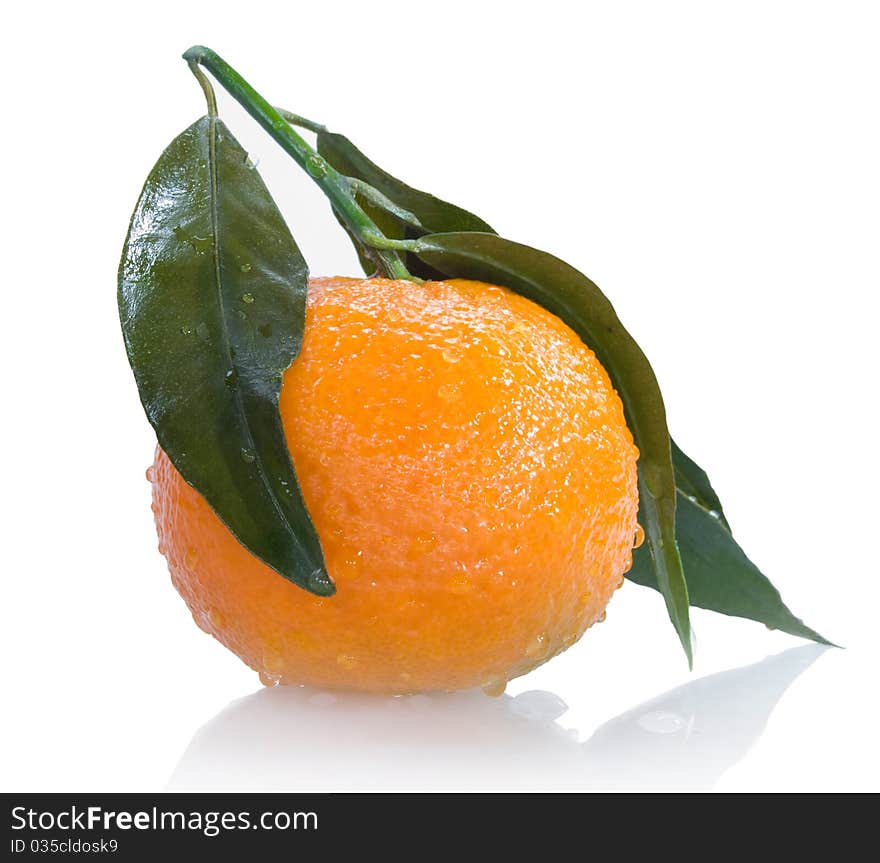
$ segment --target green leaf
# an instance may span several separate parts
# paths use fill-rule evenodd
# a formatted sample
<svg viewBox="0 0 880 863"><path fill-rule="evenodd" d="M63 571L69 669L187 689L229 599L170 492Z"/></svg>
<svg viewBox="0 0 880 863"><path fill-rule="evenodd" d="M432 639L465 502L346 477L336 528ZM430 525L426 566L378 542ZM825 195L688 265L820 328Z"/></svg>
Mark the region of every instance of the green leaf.
<svg viewBox="0 0 880 863"><path fill-rule="evenodd" d="M806 625L789 610L772 584L748 558L733 538L721 518L713 514L718 511L704 506L695 498L680 490L676 518L676 535L685 568L691 605L733 616L747 618L763 623L769 627L824 644L831 643ZM636 583L659 590L648 550L643 546L634 551L632 568L626 577Z"/></svg>
<svg viewBox="0 0 880 863"><path fill-rule="evenodd" d="M724 514L721 503L709 480L708 475L678 447L674 440L671 440L671 449L677 489L687 497L692 499L705 509L717 514L718 520L730 531L729 525Z"/></svg>
<svg viewBox="0 0 880 863"><path fill-rule="evenodd" d="M421 237L415 253L432 267L450 276L471 278L502 285L538 303L568 324L595 353L609 374L623 402L627 422L640 451L639 480L641 515L651 551L654 574L688 659L692 660L687 587L675 538L676 489L664 405L654 373L640 348L621 324L609 301L592 281L566 263L546 253L487 233L455 232Z"/></svg>
<svg viewBox="0 0 880 863"><path fill-rule="evenodd" d="M205 116L182 133L163 153L147 180L131 220L119 271L118 302L125 344L145 411L165 452L186 480L199 491L242 544L288 580L316 594L331 595L335 589L326 571L319 541L300 493L277 406L283 373L299 352L303 333L308 274L306 265L267 189L242 148L221 121Z"/></svg>
<svg viewBox="0 0 880 863"><path fill-rule="evenodd" d="M361 180L376 189L400 207L416 216L423 227L421 232L384 209L360 198L361 205L386 237L394 239L411 239L430 233L441 233L459 231L472 231L494 233L492 228L477 216L460 207L442 200L428 193L414 189L383 170L370 160L344 135L321 130L317 137L317 151L338 171L346 176ZM426 279L442 278L442 274L411 253L406 253L403 260L407 268L414 276ZM377 269L376 262L368 250L349 232L367 276L372 275Z"/></svg>

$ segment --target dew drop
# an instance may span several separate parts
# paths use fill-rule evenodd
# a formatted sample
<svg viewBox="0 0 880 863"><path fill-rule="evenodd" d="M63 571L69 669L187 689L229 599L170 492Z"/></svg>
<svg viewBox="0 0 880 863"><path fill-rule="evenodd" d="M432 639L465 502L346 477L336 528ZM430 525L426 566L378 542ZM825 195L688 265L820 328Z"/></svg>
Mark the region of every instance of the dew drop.
<svg viewBox="0 0 880 863"><path fill-rule="evenodd" d="M194 622L199 629L207 634L210 634L209 622L206 614L200 612L192 611L191 613Z"/></svg>
<svg viewBox="0 0 880 863"><path fill-rule="evenodd" d="M256 457L254 451L248 448L241 448L240 453L242 460L246 463L250 464L254 462Z"/></svg>
<svg viewBox="0 0 880 863"><path fill-rule="evenodd" d="M148 482L152 483L155 478L155 470L153 464L146 469L145 473L145 477Z"/></svg>
<svg viewBox="0 0 880 863"><path fill-rule="evenodd" d="M341 566L342 572L350 578L356 578L360 575L360 571L364 552L360 549L350 548L344 552Z"/></svg>
<svg viewBox="0 0 880 863"><path fill-rule="evenodd" d="M503 695L507 686L507 681L502 678L492 678L483 683L481 687L482 691L488 696L493 697L499 697Z"/></svg>
<svg viewBox="0 0 880 863"><path fill-rule="evenodd" d="M225 385L231 389L236 387L238 383L239 379L239 375L236 369L229 369L225 375Z"/></svg>
<svg viewBox="0 0 880 863"><path fill-rule="evenodd" d="M250 263L242 263L239 268L242 273L246 273L250 271L252 267Z"/></svg>
<svg viewBox="0 0 880 863"><path fill-rule="evenodd" d="M464 573L459 573L450 578L447 584L448 590L455 595L465 595L473 590L473 585L468 577Z"/></svg>
<svg viewBox="0 0 880 863"><path fill-rule="evenodd" d="M639 524L637 524L636 527L633 544L633 548L639 548L643 543L645 539L645 533L643 527Z"/></svg>
<svg viewBox="0 0 880 863"><path fill-rule="evenodd" d="M249 293L245 293L241 296L241 300L246 304L252 304L255 302L255 298L253 294Z"/></svg>
<svg viewBox="0 0 880 863"><path fill-rule="evenodd" d="M193 328L188 325L183 325L180 329L180 333L187 336L193 334Z"/></svg>
<svg viewBox="0 0 880 863"><path fill-rule="evenodd" d="M202 255L210 252L213 246L213 240L209 237L202 237L194 236L190 239L190 243L197 254Z"/></svg>
<svg viewBox="0 0 880 863"><path fill-rule="evenodd" d="M327 165L323 158L313 153L306 161L306 169L310 176L317 178L324 177L327 173Z"/></svg>
<svg viewBox="0 0 880 863"><path fill-rule="evenodd" d="M424 532L416 535L410 544L408 557L412 558L417 558L429 553L436 548L438 541L436 535L430 532Z"/></svg>
<svg viewBox="0 0 880 863"><path fill-rule="evenodd" d="M603 611L599 616L596 621L596 623L602 623L606 620L607 612Z"/></svg>
<svg viewBox="0 0 880 863"><path fill-rule="evenodd" d="M534 659L545 656L549 649L549 641L547 633L542 633L530 642L525 651L525 655Z"/></svg>
<svg viewBox="0 0 880 863"><path fill-rule="evenodd" d="M281 675L260 670L259 675L260 682L267 687L275 687L279 685L281 681Z"/></svg>
<svg viewBox="0 0 880 863"><path fill-rule="evenodd" d="M455 384L443 384L438 389L437 393L438 397L444 401L449 402L457 400L460 396L459 387Z"/></svg>

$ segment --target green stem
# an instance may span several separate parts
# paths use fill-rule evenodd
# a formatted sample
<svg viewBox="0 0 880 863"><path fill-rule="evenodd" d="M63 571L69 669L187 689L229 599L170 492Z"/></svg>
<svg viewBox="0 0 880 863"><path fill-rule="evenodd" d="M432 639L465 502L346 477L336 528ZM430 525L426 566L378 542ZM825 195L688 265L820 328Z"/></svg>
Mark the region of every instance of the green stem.
<svg viewBox="0 0 880 863"><path fill-rule="evenodd" d="M216 99L213 87L207 77L201 69L196 61L189 60L188 64L191 71L196 78L202 89L206 100L208 113L211 118L216 118L218 114Z"/></svg>
<svg viewBox="0 0 880 863"><path fill-rule="evenodd" d="M277 106L276 109L283 118L292 125L303 128L315 133L327 132L326 126Z"/></svg>
<svg viewBox="0 0 880 863"><path fill-rule="evenodd" d="M406 269L397 249L406 247L391 245L356 200L350 180L338 172L298 134L284 117L227 63L212 50L203 46L194 46L185 52L183 56L203 87L199 66L205 67L224 88L312 178L325 194L350 231L365 245L373 249L387 277L416 280ZM209 86L205 92L211 114L213 92Z"/></svg>

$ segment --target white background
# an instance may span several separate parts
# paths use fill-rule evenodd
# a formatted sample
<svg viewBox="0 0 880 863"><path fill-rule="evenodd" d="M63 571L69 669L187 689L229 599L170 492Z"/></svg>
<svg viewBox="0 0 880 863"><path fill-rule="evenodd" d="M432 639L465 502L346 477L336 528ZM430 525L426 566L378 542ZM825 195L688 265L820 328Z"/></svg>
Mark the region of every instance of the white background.
<svg viewBox="0 0 880 863"><path fill-rule="evenodd" d="M407 788L554 788L877 789L878 620L876 396L880 213L878 8L871 2L607 3L251 3L18 4L5 11L0 60L4 80L2 369L3 644L2 781L5 790L157 789L166 787ZM848 649L822 652L755 624L694 611L699 650L690 674L657 594L629 585L614 598L606 622L564 655L508 688L511 695L543 689L570 707L555 721L551 695L491 700L479 694L399 699L339 698L303 690L259 691L256 675L195 627L158 554L143 474L154 446L124 354L116 312L116 268L128 218L147 172L168 142L203 111L202 95L179 55L195 41L216 48L272 100L345 132L394 174L478 212L505 235L561 255L599 282L651 359L664 391L673 434L710 473L740 541L805 621ZM253 154L316 274L357 273L356 261L320 193L230 99L221 94L221 113Z"/></svg>

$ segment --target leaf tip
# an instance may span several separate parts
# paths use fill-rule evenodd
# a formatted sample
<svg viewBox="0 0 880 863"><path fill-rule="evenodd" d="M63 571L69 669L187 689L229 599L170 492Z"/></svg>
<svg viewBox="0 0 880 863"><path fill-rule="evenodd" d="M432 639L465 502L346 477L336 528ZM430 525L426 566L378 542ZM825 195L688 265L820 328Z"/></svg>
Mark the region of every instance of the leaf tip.
<svg viewBox="0 0 880 863"><path fill-rule="evenodd" d="M307 581L307 590L316 595L322 597L329 597L335 595L336 591L336 586L324 569L317 569L312 572Z"/></svg>

